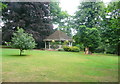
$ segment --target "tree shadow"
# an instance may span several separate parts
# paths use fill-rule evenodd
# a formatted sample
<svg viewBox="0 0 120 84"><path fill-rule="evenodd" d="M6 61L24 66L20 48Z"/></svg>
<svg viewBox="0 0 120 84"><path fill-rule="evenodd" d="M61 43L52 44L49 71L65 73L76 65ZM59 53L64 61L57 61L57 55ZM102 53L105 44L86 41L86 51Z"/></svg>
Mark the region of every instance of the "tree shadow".
<svg viewBox="0 0 120 84"><path fill-rule="evenodd" d="M20 55L16 54L18 55L6 55L9 56L20 57L27 56L31 56L29 55L24 55L26 54Z"/></svg>

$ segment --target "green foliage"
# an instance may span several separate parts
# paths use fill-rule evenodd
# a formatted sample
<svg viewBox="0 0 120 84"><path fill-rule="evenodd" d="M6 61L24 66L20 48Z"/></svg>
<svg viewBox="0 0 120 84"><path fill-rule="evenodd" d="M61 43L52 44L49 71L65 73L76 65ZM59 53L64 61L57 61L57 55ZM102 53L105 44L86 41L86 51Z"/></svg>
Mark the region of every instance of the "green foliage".
<svg viewBox="0 0 120 84"><path fill-rule="evenodd" d="M62 11L60 6L58 5L61 3L57 2L51 2L50 5L50 12L52 19L51 17L52 21L51 20L52 24L54 24L58 25L58 28L56 29L58 29L66 33L67 33L68 36L72 36L71 33L71 16L66 12L68 11Z"/></svg>
<svg viewBox="0 0 120 84"><path fill-rule="evenodd" d="M75 52L79 52L81 50L76 46L72 46L71 48L70 46L70 51Z"/></svg>
<svg viewBox="0 0 120 84"><path fill-rule="evenodd" d="M70 51L70 47L68 46L63 46L63 49L66 51Z"/></svg>
<svg viewBox="0 0 120 84"><path fill-rule="evenodd" d="M105 53L106 49L105 50L105 46L101 41L99 45L95 50L95 53Z"/></svg>
<svg viewBox="0 0 120 84"><path fill-rule="evenodd" d="M5 8L7 8L7 5L3 4L4 3L0 2L0 12Z"/></svg>
<svg viewBox="0 0 120 84"><path fill-rule="evenodd" d="M120 55L119 49L118 49L120 46L119 47L120 43L120 24L119 26L120 19L119 15L120 11L119 7L120 1L116 1L118 2L110 2L107 7L106 10L106 18L103 19L103 24L101 28L101 37L103 44L104 46L105 44L104 48L106 53L119 54Z"/></svg>
<svg viewBox="0 0 120 84"><path fill-rule="evenodd" d="M50 11L52 19L52 23L56 24L60 22L62 18L61 13L61 8L59 7L59 3L57 2L51 2L50 5Z"/></svg>
<svg viewBox="0 0 120 84"><path fill-rule="evenodd" d="M107 45L105 53L109 54L113 54L117 53L117 49L116 51L117 47L118 46L112 45Z"/></svg>
<svg viewBox="0 0 120 84"><path fill-rule="evenodd" d="M64 51L64 49L58 49L58 51Z"/></svg>
<svg viewBox="0 0 120 84"><path fill-rule="evenodd" d="M75 46L79 48L80 50L84 51L84 46L81 42L81 44L76 44Z"/></svg>
<svg viewBox="0 0 120 84"><path fill-rule="evenodd" d="M61 21L61 23L59 23L59 29L64 32L69 36L72 37L73 36L72 33L72 28L73 30L72 25L72 17L68 15L68 16Z"/></svg>
<svg viewBox="0 0 120 84"><path fill-rule="evenodd" d="M80 25L85 25L85 26L90 28L97 27L99 26L102 20L101 18L103 18L105 13L105 9L104 11L105 6L103 2L100 0L97 2L84 2L80 3L80 5L78 7L78 12L77 10L74 17L75 21L74 24L77 30Z"/></svg>
<svg viewBox="0 0 120 84"><path fill-rule="evenodd" d="M14 33L13 34L12 41L12 45L15 49L16 48L20 49L21 52L24 50L32 49L35 48L36 43L35 42L34 37L33 39L32 34L24 33L24 31L21 27L20 30L18 27L18 30ZM21 56L21 53L20 54Z"/></svg>
<svg viewBox="0 0 120 84"><path fill-rule="evenodd" d="M84 47L86 47L90 48L93 53L94 49L98 47L100 42L100 37L98 29L94 28L88 28L83 25L79 27L79 31L78 32L75 36L74 38L77 43L80 43L84 45Z"/></svg>
<svg viewBox="0 0 120 84"><path fill-rule="evenodd" d="M80 50L78 47L74 46L68 47L70 46L65 46L62 48L66 51L73 52L79 52Z"/></svg>
<svg viewBox="0 0 120 84"><path fill-rule="evenodd" d="M112 11L120 8L119 3L120 5L120 1L118 0L119 1L116 0L116 2L110 2L107 7L107 12L106 10L107 13L112 12Z"/></svg>
<svg viewBox="0 0 120 84"><path fill-rule="evenodd" d="M3 45L2 44L2 48L12 48L11 44L10 46L4 45Z"/></svg>
<svg viewBox="0 0 120 84"><path fill-rule="evenodd" d="M81 2L79 6L78 5L78 9L75 14L74 19L74 24L73 24L75 29L77 30L77 34L74 37L74 38L76 42L76 44L80 44L83 45L83 48L88 47L89 47L90 51L94 52L95 49L99 46L101 38L100 40L100 27L102 23L102 21L105 16L105 4L100 0L96 1L98 2Z"/></svg>
<svg viewBox="0 0 120 84"><path fill-rule="evenodd" d="M52 18L50 19L52 19L52 23L55 24L61 24L61 20L62 20L68 17L69 15L66 11L62 11L60 6L58 5L61 3L57 2L50 2L50 13Z"/></svg>
<svg viewBox="0 0 120 84"><path fill-rule="evenodd" d="M53 31L53 27L51 23L49 22L51 22L50 18L51 20L50 9L50 5L49 7L50 2L45 3L41 2L22 2L24 3L16 2L2 2L7 5L7 8L4 8L3 12L2 10L2 18L3 22L5 22L3 27L2 28L2 33L3 41L11 41L11 38L13 34L17 29L18 26L24 29L25 31L26 32L32 34L34 38L36 43L37 43L37 48L43 48L44 46L43 38L44 40L45 38L45 37L50 35Z"/></svg>
<svg viewBox="0 0 120 84"><path fill-rule="evenodd" d="M61 42L56 41L54 42L49 43L51 44L51 48L55 49L59 48L59 45L61 45Z"/></svg>
<svg viewBox="0 0 120 84"><path fill-rule="evenodd" d="M11 46L11 42L6 42L4 43L8 46Z"/></svg>
<svg viewBox="0 0 120 84"><path fill-rule="evenodd" d="M62 44L63 46L67 45L69 41L67 40L65 40Z"/></svg>

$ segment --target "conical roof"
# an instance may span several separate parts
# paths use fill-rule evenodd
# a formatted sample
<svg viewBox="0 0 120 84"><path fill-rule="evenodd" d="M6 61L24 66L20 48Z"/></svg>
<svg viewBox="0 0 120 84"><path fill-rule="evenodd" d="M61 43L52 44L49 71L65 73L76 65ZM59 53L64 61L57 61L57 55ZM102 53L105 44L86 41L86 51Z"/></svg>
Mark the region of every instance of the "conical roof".
<svg viewBox="0 0 120 84"><path fill-rule="evenodd" d="M53 41L51 40L59 41L63 41L68 40L69 41L73 41L71 37L68 36L63 32L59 30L56 31L45 39L42 41Z"/></svg>

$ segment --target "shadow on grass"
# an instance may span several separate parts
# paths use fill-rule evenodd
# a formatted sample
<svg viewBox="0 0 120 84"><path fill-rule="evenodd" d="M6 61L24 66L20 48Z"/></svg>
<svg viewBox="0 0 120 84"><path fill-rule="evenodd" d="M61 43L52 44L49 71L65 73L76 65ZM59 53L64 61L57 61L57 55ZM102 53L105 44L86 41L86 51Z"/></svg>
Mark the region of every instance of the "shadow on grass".
<svg viewBox="0 0 120 84"><path fill-rule="evenodd" d="M9 56L20 57L26 56L30 56L31 55L27 55L23 54L25 55L6 55Z"/></svg>

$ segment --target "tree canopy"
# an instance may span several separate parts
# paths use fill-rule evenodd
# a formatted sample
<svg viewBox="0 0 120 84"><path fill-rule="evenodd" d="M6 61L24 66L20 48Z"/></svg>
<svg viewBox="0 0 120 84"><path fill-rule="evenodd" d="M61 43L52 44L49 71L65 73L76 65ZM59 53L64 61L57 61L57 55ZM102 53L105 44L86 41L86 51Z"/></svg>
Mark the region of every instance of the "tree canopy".
<svg viewBox="0 0 120 84"><path fill-rule="evenodd" d="M71 23L71 16L66 12L68 11L63 11L60 6L60 3L58 2L51 2L50 5L50 10L52 21L51 20L52 24L57 25L59 26L54 30L60 30L64 32L69 36L72 36L71 31L71 27L72 29L71 25L70 21Z"/></svg>
<svg viewBox="0 0 120 84"><path fill-rule="evenodd" d="M101 1L99 2L84 2L80 3L79 7L78 5L78 10L76 12L73 20L74 20L73 24L75 29L76 29L77 33L74 37L77 43L79 44L83 44L84 46L84 48L89 48L91 52L95 52L93 51L99 46L100 42L100 32L99 32L102 21L105 16L105 6L103 2Z"/></svg>
<svg viewBox="0 0 120 84"><path fill-rule="evenodd" d="M84 48L89 48L90 52L94 52L95 48L97 48L99 46L100 42L100 38L99 31L95 28L89 28L84 25L83 25L79 27L79 31L77 33L74 37L75 41L76 39L76 43L80 44L79 43L84 45Z"/></svg>
<svg viewBox="0 0 120 84"><path fill-rule="evenodd" d="M38 44L37 46L41 48L42 47L44 47L42 40L47 36L51 34L53 31L53 27L51 23L49 22L51 21L50 14L50 9L49 2L22 2L24 3L18 2L4 2L6 3L3 3L7 5L7 9L6 7L2 12L2 14L3 18L2 18L5 24L2 29L3 31L2 35L3 37L3 41L10 41L11 38L14 31L16 31L17 27L21 27L27 32L31 34L33 34L33 36L35 39L35 40Z"/></svg>
<svg viewBox="0 0 120 84"><path fill-rule="evenodd" d="M102 20L102 19L104 16L105 11L104 10L105 6L103 2L84 2L80 3L80 5L78 6L78 10L76 12L74 17L75 21L74 23L76 28L80 26L78 25L85 25L85 26L90 28L97 27L99 26Z"/></svg>
<svg viewBox="0 0 120 84"><path fill-rule="evenodd" d="M18 30L14 33L13 32L12 43L12 47L20 49L20 56L23 50L27 50L30 49L35 48L36 43L35 42L34 37L33 39L32 34L25 33L23 29L21 28L19 28L21 29L17 28Z"/></svg>
<svg viewBox="0 0 120 84"><path fill-rule="evenodd" d="M120 1L116 2L110 2L107 7L106 10L106 18L103 19L103 23L104 23L101 29L101 37L105 46L106 52L114 54L118 53L120 56L120 48L119 50L120 46L120 24L119 26L120 18L120 13L119 15L120 10L119 7Z"/></svg>

